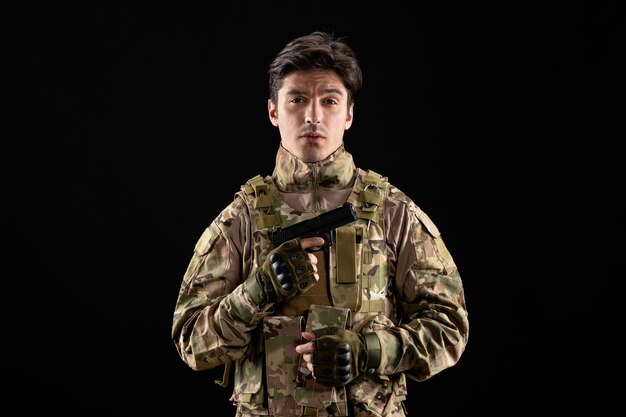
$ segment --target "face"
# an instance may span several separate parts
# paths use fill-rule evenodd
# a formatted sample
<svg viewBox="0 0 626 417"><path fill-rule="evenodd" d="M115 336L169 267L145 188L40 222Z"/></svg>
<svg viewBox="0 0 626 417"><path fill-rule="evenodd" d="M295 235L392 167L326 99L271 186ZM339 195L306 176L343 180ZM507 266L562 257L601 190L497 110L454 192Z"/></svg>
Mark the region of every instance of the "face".
<svg viewBox="0 0 626 417"><path fill-rule="evenodd" d="M323 160L340 147L343 142L344 132L351 126L353 117L353 104L348 107L348 92L341 80L334 72L326 70L316 70L312 71L296 71L284 78L282 86L278 92L277 104L268 99L268 110L271 123L279 129L282 146L299 159L305 162L313 162Z"/></svg>

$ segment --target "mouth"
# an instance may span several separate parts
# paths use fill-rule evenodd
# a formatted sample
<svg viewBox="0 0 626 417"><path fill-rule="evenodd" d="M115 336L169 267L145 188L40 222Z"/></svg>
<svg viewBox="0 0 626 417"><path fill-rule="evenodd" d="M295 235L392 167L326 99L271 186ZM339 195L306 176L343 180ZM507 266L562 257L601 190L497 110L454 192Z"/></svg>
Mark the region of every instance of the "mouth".
<svg viewBox="0 0 626 417"><path fill-rule="evenodd" d="M300 137L309 140L319 140L324 138L324 136L318 132L309 131L302 134Z"/></svg>

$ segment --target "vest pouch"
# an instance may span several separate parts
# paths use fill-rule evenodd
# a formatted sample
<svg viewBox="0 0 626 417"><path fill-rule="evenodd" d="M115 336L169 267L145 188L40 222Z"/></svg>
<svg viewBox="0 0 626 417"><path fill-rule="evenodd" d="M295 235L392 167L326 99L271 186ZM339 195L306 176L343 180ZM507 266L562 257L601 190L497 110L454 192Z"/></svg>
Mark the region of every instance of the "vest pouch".
<svg viewBox="0 0 626 417"><path fill-rule="evenodd" d="M352 384L348 385L348 395L354 403L355 408L362 410L370 416L388 416L401 417L406 415L404 402L407 394L406 383L406 377L404 373L400 373L391 376L364 374L361 381L357 384Z"/></svg>
<svg viewBox="0 0 626 417"><path fill-rule="evenodd" d="M300 316L265 316L263 323L263 329L265 348L266 383L268 400L268 408L271 415L284 416L301 416L301 407L296 402L293 395L296 387L297 372L299 364L300 355L295 351L295 347L303 342L301 334L304 328L304 318Z"/></svg>
<svg viewBox="0 0 626 417"><path fill-rule="evenodd" d="M234 377L234 386L232 395L230 399L237 404L237 414L250 415L266 415L267 411L264 405L265 390L263 385L263 351L259 349L262 345L260 340L257 342L251 342L249 354L236 362Z"/></svg>
<svg viewBox="0 0 626 417"><path fill-rule="evenodd" d="M348 416L348 407L345 387L328 387L317 383L312 374L306 366L304 361L300 360L298 371L298 379L299 383L294 393L294 399L301 408L301 416L319 416L317 417L330 416L337 417ZM340 308L311 304L306 325L306 331L311 332L321 328L333 326L345 329L350 319L350 310L345 308Z"/></svg>
<svg viewBox="0 0 626 417"><path fill-rule="evenodd" d="M362 262L364 239L364 227L361 225L352 225L336 228L336 240L334 245L330 246L329 255L329 286L333 304L335 307L344 308L354 311L359 311L361 303L361 280Z"/></svg>

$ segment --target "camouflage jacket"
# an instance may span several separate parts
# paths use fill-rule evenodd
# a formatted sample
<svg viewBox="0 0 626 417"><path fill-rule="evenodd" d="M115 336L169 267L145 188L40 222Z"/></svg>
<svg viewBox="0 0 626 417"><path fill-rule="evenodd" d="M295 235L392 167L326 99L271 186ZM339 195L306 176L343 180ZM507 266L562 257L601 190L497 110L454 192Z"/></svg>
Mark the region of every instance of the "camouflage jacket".
<svg viewBox="0 0 626 417"><path fill-rule="evenodd" d="M270 378L275 362L268 361L266 351L276 347L275 328L302 328L302 317L279 316L273 311L261 311L242 290L242 283L264 260L270 247L266 231L278 225L284 226L336 207L349 200L358 208L359 220L353 227L363 235L357 257L355 279L337 285L337 264L332 255L327 270L330 309L348 312L344 326L360 333L375 332L382 347L380 366L355 379L343 390L330 390L314 415L348 415L345 407L351 407L351 415L404 416L403 401L406 397L406 376L421 382L456 363L464 351L468 338L468 322L462 283L456 266L435 225L417 205L401 191L373 172L356 168L351 155L342 147L325 160L314 163L303 163L280 146L273 175L264 178L258 177L244 185L231 204L222 211L206 229L198 241L182 283L174 314L172 337L181 358L194 370L204 370L235 362L235 384L232 397L238 416L259 415L308 415L312 401L283 381L299 371L286 371L276 380ZM298 367L294 352L282 348L283 362ZM287 412L275 404L287 405ZM280 342L293 345L300 342Z"/></svg>

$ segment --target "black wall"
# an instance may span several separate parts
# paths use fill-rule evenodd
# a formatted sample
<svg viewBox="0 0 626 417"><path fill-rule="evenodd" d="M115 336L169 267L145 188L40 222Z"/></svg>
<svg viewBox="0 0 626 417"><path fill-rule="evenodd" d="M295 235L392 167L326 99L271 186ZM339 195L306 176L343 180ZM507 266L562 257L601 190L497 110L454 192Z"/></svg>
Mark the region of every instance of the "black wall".
<svg viewBox="0 0 626 417"><path fill-rule="evenodd" d="M423 383L410 382L408 404L410 414L456 415L472 411L502 415L523 411L575 409L591 401L598 410L606 407L612 392L600 374L612 366L612 345L603 328L611 322L608 306L616 304L614 260L621 255L608 241L624 235L612 226L624 207L616 201L621 158L612 144L620 138L623 94L623 22L613 2L475 5L470 2L435 2L437 6L364 5L360 2L324 1L298 6L293 2L234 2L229 6L75 7L3 7L3 139L2 164L5 268L3 344L9 399L24 411L46 409L74 413L120 415L174 410L186 414L234 415L229 391L214 384L222 369L197 374L180 361L170 337L173 310L181 280L198 236L249 177L271 173L280 137L267 118L267 65L288 40L318 29L344 36L357 52L364 71L364 88L356 98L354 125L344 139L358 166L382 173L418 203L438 225L464 279L471 327L468 348L458 365Z"/></svg>

